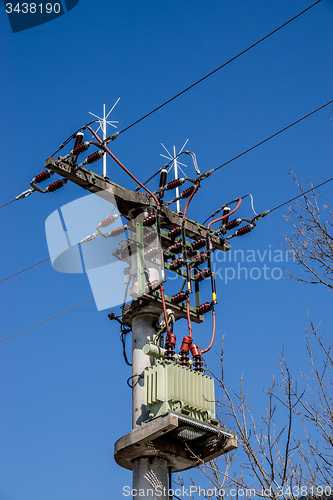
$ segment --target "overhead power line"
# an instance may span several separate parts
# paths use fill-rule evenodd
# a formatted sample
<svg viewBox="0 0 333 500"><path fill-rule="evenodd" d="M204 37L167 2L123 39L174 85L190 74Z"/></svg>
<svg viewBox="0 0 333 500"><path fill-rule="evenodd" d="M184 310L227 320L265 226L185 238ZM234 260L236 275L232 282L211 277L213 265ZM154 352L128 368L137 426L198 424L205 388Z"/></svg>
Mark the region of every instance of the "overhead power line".
<svg viewBox="0 0 333 500"><path fill-rule="evenodd" d="M261 145L271 139L305 119L310 116L322 109L333 102L333 99L318 108L297 120L291 124L287 126L260 142L236 156L224 163L218 167L209 171L211 174L235 160ZM0 284L1 283L18 275L54 257L63 252L58 252L58 253L46 258L31 265L15 273L0 280ZM151 176L145 183L155 176L161 169L159 169L156 173ZM10 201L6 204L11 203Z"/></svg>
<svg viewBox="0 0 333 500"><path fill-rule="evenodd" d="M180 96L200 83L220 70L256 46L280 30L322 1L318 0L317 1L281 25L245 49L221 65L192 84L166 101L125 128L118 133L117 135L121 134L140 122Z"/></svg>
<svg viewBox="0 0 333 500"><path fill-rule="evenodd" d="M313 111L295 121L272 135L246 150L227 161L221 165L215 168L211 173L213 173L217 171L228 164L244 155L263 144L273 138L305 119L322 109L332 103L333 103L333 100L329 101Z"/></svg>
<svg viewBox="0 0 333 500"><path fill-rule="evenodd" d="M124 287L126 285L124 284L120 286L115 288L114 289L99 295L81 303L65 310L52 316L32 325L29 326L21 330L9 335L8 336L1 339L0 338L0 342L1 342L19 334L35 327L53 319L68 312L73 310L94 300L117 290Z"/></svg>
<svg viewBox="0 0 333 500"><path fill-rule="evenodd" d="M57 317L73 310L94 300L126 286L125 284L120 286L113 289L74 306L54 315L36 323L18 331L3 338L0 341L1 342L35 327L40 325ZM267 211L263 212L255 217L254 220L257 220L286 205L310 192L315 190L321 186L330 182L333 180L333 177L317 185L312 187L308 190L282 203ZM44 262L47 259L39 262Z"/></svg>

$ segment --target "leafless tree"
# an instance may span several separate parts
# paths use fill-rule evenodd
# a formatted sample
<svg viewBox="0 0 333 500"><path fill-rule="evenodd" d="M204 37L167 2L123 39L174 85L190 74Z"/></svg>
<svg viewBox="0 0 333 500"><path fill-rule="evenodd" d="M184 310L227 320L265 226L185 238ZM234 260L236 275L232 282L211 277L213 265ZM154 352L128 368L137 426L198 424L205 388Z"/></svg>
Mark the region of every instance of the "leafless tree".
<svg viewBox="0 0 333 500"><path fill-rule="evenodd" d="M288 251L290 255L302 268L302 274L297 276L290 271L286 271L291 278L307 283L325 285L331 289L333 288L333 244L332 225L333 213L331 207L326 203L321 203L321 197L319 193L312 189L310 193L304 195L295 202L295 206L289 206L289 215L285 216L286 220L290 223L292 230L292 235L285 235L285 245L282 246ZM292 171L292 176L301 193L304 193L303 186L298 182L294 173ZM310 187L314 186L310 180Z"/></svg>

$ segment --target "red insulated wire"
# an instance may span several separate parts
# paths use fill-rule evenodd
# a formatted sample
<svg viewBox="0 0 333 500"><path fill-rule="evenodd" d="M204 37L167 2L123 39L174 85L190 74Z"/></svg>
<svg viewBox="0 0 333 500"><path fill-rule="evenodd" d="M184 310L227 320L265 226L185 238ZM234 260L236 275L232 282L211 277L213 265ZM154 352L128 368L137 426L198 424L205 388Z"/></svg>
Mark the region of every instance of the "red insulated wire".
<svg viewBox="0 0 333 500"><path fill-rule="evenodd" d="M213 327L211 341L209 345L206 349L202 350L201 349L201 354L203 354L209 351L211 348L214 342L215 337L216 325L216 317L214 309L212 312L213 318Z"/></svg>
<svg viewBox="0 0 333 500"><path fill-rule="evenodd" d="M105 150L127 174L151 196L155 201L157 205L160 205L160 203L156 196L143 184L119 161L107 147L107 146L103 144L103 142L90 126L87 127L103 147Z"/></svg>
<svg viewBox="0 0 333 500"><path fill-rule="evenodd" d="M193 197L199 188L200 186L200 182L199 180L196 184L195 188L187 201L187 202L185 206L183 215L183 219L185 219L188 207Z"/></svg>
<svg viewBox="0 0 333 500"><path fill-rule="evenodd" d="M240 205L242 201L242 199L240 198L238 198L238 203L236 207L236 208L224 215L210 222L207 226L208 230L212 224L216 222L220 221L228 217L234 213L236 212Z"/></svg>

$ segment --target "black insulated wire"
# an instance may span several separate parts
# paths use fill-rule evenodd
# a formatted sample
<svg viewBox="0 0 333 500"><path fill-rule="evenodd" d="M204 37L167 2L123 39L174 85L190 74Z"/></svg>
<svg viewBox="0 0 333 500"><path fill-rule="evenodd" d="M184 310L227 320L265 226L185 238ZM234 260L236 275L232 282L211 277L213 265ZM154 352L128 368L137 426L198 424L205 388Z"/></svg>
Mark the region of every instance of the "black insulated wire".
<svg viewBox="0 0 333 500"><path fill-rule="evenodd" d="M317 1L293 17L257 41L221 65L177 94L166 101L125 128L119 132L118 136L119 135L128 130L169 103L171 102L183 94L203 81L244 54L277 32L284 27L321 2L321 0L317 0Z"/></svg>

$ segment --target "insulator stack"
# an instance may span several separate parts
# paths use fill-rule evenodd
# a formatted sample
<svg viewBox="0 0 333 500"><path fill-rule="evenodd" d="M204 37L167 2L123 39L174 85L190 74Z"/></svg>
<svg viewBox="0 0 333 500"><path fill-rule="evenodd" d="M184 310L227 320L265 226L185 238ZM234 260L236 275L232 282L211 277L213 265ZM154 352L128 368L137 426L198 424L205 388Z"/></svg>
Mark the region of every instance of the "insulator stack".
<svg viewBox="0 0 333 500"><path fill-rule="evenodd" d="M175 304L179 303L185 300L186 298L186 293L182 291L176 294L171 297L171 302Z"/></svg>
<svg viewBox="0 0 333 500"><path fill-rule="evenodd" d="M119 215L117 214L115 215L111 215L102 220L99 224L100 227L106 227L114 223L119 217Z"/></svg>
<svg viewBox="0 0 333 500"><path fill-rule="evenodd" d="M235 236L241 236L246 234L250 232L253 228L253 226L251 225L247 225L237 230L235 234L237 235Z"/></svg>
<svg viewBox="0 0 333 500"><path fill-rule="evenodd" d="M183 178L177 178L179 179L175 179L167 184L164 189L167 190L171 190L181 186L183 183L184 185L185 179Z"/></svg>
<svg viewBox="0 0 333 500"><path fill-rule="evenodd" d="M169 229L168 236L172 239L173 239L181 234L181 226L177 226L170 230Z"/></svg>
<svg viewBox="0 0 333 500"><path fill-rule="evenodd" d="M84 136L83 132L78 132L76 135L73 151L74 150L83 142L83 136ZM72 158L73 163L76 163L77 159L77 155L74 155Z"/></svg>
<svg viewBox="0 0 333 500"><path fill-rule="evenodd" d="M165 187L167 178L167 169L163 168L161 171L160 176L160 180L159 187L160 189ZM163 198L164 194L164 188L159 194L160 198Z"/></svg>
<svg viewBox="0 0 333 500"><path fill-rule="evenodd" d="M48 192L53 192L59 189L64 186L64 184L68 181L63 179L61 181L60 179L52 183L48 186L47 187L45 191Z"/></svg>
<svg viewBox="0 0 333 500"><path fill-rule="evenodd" d="M176 254L180 252L182 248L182 242L179 241L171 245L168 249L170 253L172 253Z"/></svg>
<svg viewBox="0 0 333 500"><path fill-rule="evenodd" d="M73 157L77 156L85 151L89 148L90 144L87 140L86 142L83 142L76 147L72 150L72 155Z"/></svg>
<svg viewBox="0 0 333 500"><path fill-rule="evenodd" d="M182 257L180 257L170 262L169 267L170 265L170 270L175 270L180 268L184 265L184 261Z"/></svg>
<svg viewBox="0 0 333 500"><path fill-rule="evenodd" d="M192 241L192 248L196 250L197 249L199 249L205 246L206 244L206 239L204 238L199 238L201 239Z"/></svg>
<svg viewBox="0 0 333 500"><path fill-rule="evenodd" d="M203 363L203 361L200 348L199 345L193 344L191 346L191 353L193 358L194 364L194 370L197 371L201 372L203 371L202 367Z"/></svg>
<svg viewBox="0 0 333 500"><path fill-rule="evenodd" d="M157 289L160 285L160 284L159 280L154 280L154 281L147 283L146 287L146 291L149 292L151 292Z"/></svg>
<svg viewBox="0 0 333 500"><path fill-rule="evenodd" d="M208 269L206 268L200 271L195 274L194 275L194 280L199 282L209 277L210 274Z"/></svg>
<svg viewBox="0 0 333 500"><path fill-rule="evenodd" d="M175 351L174 351L176 343L176 335L171 333L166 337L165 347L166 351L165 354L166 359L173 361L174 361L174 359Z"/></svg>
<svg viewBox="0 0 333 500"><path fill-rule="evenodd" d="M180 198L183 199L188 198L193 192L195 188L193 187L195 186L190 186L190 187L186 189L180 194Z"/></svg>
<svg viewBox="0 0 333 500"><path fill-rule="evenodd" d="M230 230L236 227L241 223L241 219L235 219L226 223L224 227L225 230Z"/></svg>
<svg viewBox="0 0 333 500"><path fill-rule="evenodd" d="M156 238L157 234L157 232L153 229L151 230L150 230L145 234L144 234L143 238L145 243L148 243L152 241Z"/></svg>
<svg viewBox="0 0 333 500"><path fill-rule="evenodd" d="M207 254L206 250L205 250L201 252L196 256L192 259L192 262L198 265L202 263L207 260Z"/></svg>
<svg viewBox="0 0 333 500"><path fill-rule="evenodd" d="M33 178L32 182L36 184L40 183L51 177L52 174L53 173L47 170L40 173Z"/></svg>
<svg viewBox="0 0 333 500"><path fill-rule="evenodd" d="M114 229L109 232L111 233L108 233L108 237L115 237L125 232L126 228L125 226L121 226L119 227Z"/></svg>
<svg viewBox="0 0 333 500"><path fill-rule="evenodd" d="M145 259L150 259L159 254L160 252L160 250L155 246L152 247L144 252L144 255Z"/></svg>
<svg viewBox="0 0 333 500"><path fill-rule="evenodd" d="M155 215L154 213L150 215L143 220L143 226L152 226L156 221L156 213Z"/></svg>
<svg viewBox="0 0 333 500"><path fill-rule="evenodd" d="M188 359L189 361L188 353L189 353L192 342L192 338L188 336L184 336L181 346L180 353L180 364L184 366L188 366Z"/></svg>
<svg viewBox="0 0 333 500"><path fill-rule="evenodd" d="M202 314L204 314L208 312L212 309L212 305L208 302L205 302L197 307L197 313L201 315Z"/></svg>
<svg viewBox="0 0 333 500"><path fill-rule="evenodd" d="M91 164L97 161L104 155L104 151L100 150L97 151L87 157L85 161L86 164Z"/></svg>

